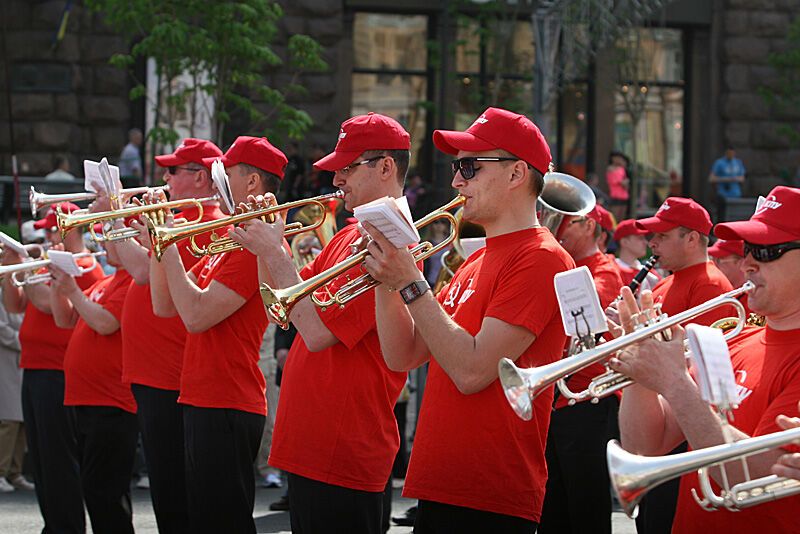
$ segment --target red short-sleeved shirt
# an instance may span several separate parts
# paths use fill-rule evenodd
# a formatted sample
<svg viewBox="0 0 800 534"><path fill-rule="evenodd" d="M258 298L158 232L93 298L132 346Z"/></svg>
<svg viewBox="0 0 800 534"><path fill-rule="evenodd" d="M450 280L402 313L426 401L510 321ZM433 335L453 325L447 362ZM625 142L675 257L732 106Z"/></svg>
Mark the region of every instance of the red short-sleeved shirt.
<svg viewBox="0 0 800 534"><path fill-rule="evenodd" d="M259 351L268 322L259 290L257 258L248 251L238 250L203 258L190 270L197 278L197 285L202 289L208 287L213 280L223 285L246 299L246 303L228 317L203 332L187 334L182 368L179 403L206 408L225 408L266 415L266 383L263 374L258 366Z"/></svg>
<svg viewBox="0 0 800 534"><path fill-rule="evenodd" d="M65 329L57 327L51 314L40 311L29 300L19 334L21 346L20 368L27 369L38 369L63 370L64 355L72 333L73 328ZM97 264L95 269L75 279L81 289L86 290L105 276L101 266ZM77 263L84 268L90 266L94 261L87 257L78 259Z"/></svg>
<svg viewBox="0 0 800 534"><path fill-rule="evenodd" d="M576 261L576 267L587 266L591 272L599 297L601 306L604 310L619 295L623 284L618 267L615 261L600 251L591 256ZM581 370L567 380L567 384L570 390L577 393L587 388L592 379L606 371L603 363L598 363ZM556 403L557 409L568 405L568 399L560 395Z"/></svg>
<svg viewBox="0 0 800 534"><path fill-rule="evenodd" d="M393 409L406 380L406 374L389 371L382 356L376 329L374 292L370 291L349 302L345 308L334 306L318 313L324 324L340 342L320 352L310 352L299 334L294 340L282 377L281 391L269 461L271 465L305 477L331 484L369 492L383 491L399 446L399 437ZM357 226L352 224L336 234L315 260L301 271L300 276L306 279L340 262L351 254L349 245L360 237ZM359 269L337 278L330 288L334 291L347 281L347 274L352 278L361 274Z"/></svg>
<svg viewBox="0 0 800 534"><path fill-rule="evenodd" d="M516 415L506 399L498 379L481 391L467 396L461 393L433 356L430 363L424 398L404 490L405 496L520 517L534 521L539 521L544 497L547 470L544 452L554 390L549 388L534 400L532 420L524 421ZM485 317L493 317L510 324L521 326L536 334L536 339L515 363L523 368L548 364L561 357L566 337L563 328L553 283L554 274L574 268L574 261L558 244L547 229L534 228L488 238L485 247L468 258L437 297L444 309L460 326L474 336L478 333Z"/></svg>
<svg viewBox="0 0 800 534"><path fill-rule="evenodd" d="M671 316L696 306L733 289L727 278L712 262L703 262L675 272L658 283L653 290L654 302L662 304L662 311ZM729 306L718 308L689 321L694 324L709 325L719 319L735 315L734 309Z"/></svg>
<svg viewBox="0 0 800 534"><path fill-rule="evenodd" d="M153 312L150 284L139 285L132 279L122 315L123 363L123 381L168 390L178 390L180 386L180 378L186 338L186 330L179 316L168 318L157 317ZM184 267L188 270L200 260L189 251L189 239L177 243ZM215 220L224 216L217 205L205 206L201 221ZM193 220L197 219L197 208L183 210L177 217ZM201 246L208 243L210 234L206 233L198 235L196 240Z"/></svg>
<svg viewBox="0 0 800 534"><path fill-rule="evenodd" d="M734 426L749 435L755 436L781 431L774 421L779 413L798 418L797 402L800 397L800 330L778 331L764 327L746 329L730 343L731 358L739 390L740 406L734 412ZM691 533L706 534L719 532L729 534L761 532L766 533L799 533L800 529L797 513L800 509L800 496L790 497L752 507L739 512L730 512L724 509L714 512L706 512L699 507L692 497L690 488L698 488L697 475L693 473L681 478L677 509L672 531L677 534ZM715 483L714 489L719 492L719 488Z"/></svg>
<svg viewBox="0 0 800 534"><path fill-rule="evenodd" d="M135 414L137 407L129 387L122 382L122 337L120 329L109 335L102 335L93 330L83 319L79 317L67 348L64 360L65 388L64 405L114 406ZM88 298L99 304L119 321L131 278L127 271L120 269L113 275L97 282L85 292Z"/></svg>

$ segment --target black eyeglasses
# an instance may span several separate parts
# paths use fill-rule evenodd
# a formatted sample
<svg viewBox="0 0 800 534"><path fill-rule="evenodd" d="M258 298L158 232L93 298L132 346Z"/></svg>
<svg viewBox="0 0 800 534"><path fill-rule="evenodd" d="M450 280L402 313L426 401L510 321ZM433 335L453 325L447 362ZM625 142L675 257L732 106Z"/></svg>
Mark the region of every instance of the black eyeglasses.
<svg viewBox="0 0 800 534"><path fill-rule="evenodd" d="M451 163L453 175L460 171L463 178L467 180L474 178L476 171L475 166L475 162L489 162L512 161L518 161L518 158L506 157L463 157L465 158L454 159Z"/></svg>
<svg viewBox="0 0 800 534"><path fill-rule="evenodd" d="M183 166L168 166L167 169L168 173L173 175L177 174L177 170L183 169L187 170L191 172L196 172L201 170L203 169L193 167Z"/></svg>
<svg viewBox="0 0 800 534"><path fill-rule="evenodd" d="M744 245L744 254L746 258L748 254L751 254L754 260L761 263L766 263L774 261L780 258L782 255L791 250L800 249L800 243L788 243L769 245L758 245L745 242Z"/></svg>
<svg viewBox="0 0 800 534"><path fill-rule="evenodd" d="M389 156L380 155L382 156L377 156L358 162L353 163L339 170L338 172L346 175L353 171L357 167L366 164L374 162Z"/></svg>

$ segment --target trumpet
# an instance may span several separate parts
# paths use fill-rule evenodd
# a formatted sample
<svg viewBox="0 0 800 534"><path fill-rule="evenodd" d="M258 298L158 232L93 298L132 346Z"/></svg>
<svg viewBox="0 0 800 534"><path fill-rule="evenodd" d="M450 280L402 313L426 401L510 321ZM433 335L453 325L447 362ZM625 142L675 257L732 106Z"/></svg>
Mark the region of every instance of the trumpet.
<svg viewBox="0 0 800 534"><path fill-rule="evenodd" d="M29 200L32 216L36 216L38 211L44 207L53 204L64 202L76 202L95 200L98 194L90 191L64 194L48 194L37 192L32 185L29 193ZM138 187L134 188L124 189L120 190L120 196L128 199L134 196L147 192L149 187ZM168 190L168 186L160 186L152 189Z"/></svg>
<svg viewBox="0 0 800 534"><path fill-rule="evenodd" d="M268 313L277 324L284 328L288 327L291 310L302 299L310 295L313 302L323 310L333 305L343 305L380 284L366 273L347 282L332 296L329 291L326 298L318 296L315 292L351 269L361 265L369 253L365 249L351 255L346 259L323 272L293 286L282 289L274 289L265 284L261 284L261 296ZM448 246L457 236L457 221L449 211L464 204L466 198L460 195L448 203L415 222L415 228L420 229L438 219L445 219L451 224L451 231L446 239L435 245L429 242L421 243L410 250L417 262L422 261Z"/></svg>
<svg viewBox="0 0 800 534"><path fill-rule="evenodd" d="M531 420L533 400L549 386L564 379L578 371L596 363L602 362L628 346L654 336L664 333L674 327L722 306L734 306L740 318L736 328L725 334L725 339L729 340L739 334L744 326L746 318L744 307L736 298L742 294L751 291L755 286L748 280L743 286L721 295L671 317L664 314L649 320L632 332L600 345L583 351L575 355L543 366L526 369L520 369L508 358L501 359L498 364L499 377L506 397L517 415L524 420ZM585 391L575 394L564 387L561 391L572 399L579 400L590 398L594 402L633 383L631 379L620 373L609 370L593 380Z"/></svg>
<svg viewBox="0 0 800 534"><path fill-rule="evenodd" d="M344 192L338 191L334 193L262 208L250 208L246 211L220 219L170 227L158 225L152 218L147 218L147 224L153 251L159 261L168 245L184 239L190 239L190 251L197 257L213 255L240 249L240 245L228 237L222 237L217 234L216 230L257 218L267 221L272 219L280 211L312 205L319 206L321 216L312 224L306 225L301 222L287 224L284 231L284 236L288 237L300 233L312 231L323 224L326 212L323 201L333 198L343 198ZM205 246L198 245L195 240L196 236L211 231L211 242Z"/></svg>
<svg viewBox="0 0 800 534"><path fill-rule="evenodd" d="M152 204L135 205L107 211L93 213L87 210L80 210L69 213L65 213L58 209L56 213L57 223L63 238L69 230L89 224L92 237L96 242L104 242L122 240L136 237L139 232L132 228L110 229L103 228L100 234L94 231L92 226L98 223L135 216L146 215L156 211L178 209L184 209L195 206L198 210L198 216L190 222L180 224L191 224L199 222L202 218L205 203L218 200L216 196L198 199L185 199Z"/></svg>
<svg viewBox="0 0 800 534"><path fill-rule="evenodd" d="M693 488L693 496L700 506L709 511L724 507L729 510L736 511L784 497L800 494L800 481L771 475L755 479L751 479L729 486L723 467L723 488L718 495L712 487L708 469L730 460L741 459L744 463L747 456L761 453L800 440L800 427L697 450L667 456L649 457L632 454L624 450L615 439L608 442L607 449L607 459L611 483L621 505L628 516L634 519L638 512L638 503L648 491L667 481L697 470L702 499Z"/></svg>
<svg viewBox="0 0 800 534"><path fill-rule="evenodd" d="M48 282L51 280L51 276L48 272L25 274L50 266L51 259L44 258L44 259L29 261L11 265L0 265L0 276L10 275L12 284L16 287L20 287ZM107 254L103 251L91 253L90 252L73 254L75 259L87 257L91 257L94 260L90 266L80 268L80 276L92 271L97 266L97 257Z"/></svg>

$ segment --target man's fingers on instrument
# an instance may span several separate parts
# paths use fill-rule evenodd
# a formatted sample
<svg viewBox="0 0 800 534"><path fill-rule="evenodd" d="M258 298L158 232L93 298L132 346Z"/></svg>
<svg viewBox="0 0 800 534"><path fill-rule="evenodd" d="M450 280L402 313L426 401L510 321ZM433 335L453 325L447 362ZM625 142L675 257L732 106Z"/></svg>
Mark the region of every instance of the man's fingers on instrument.
<svg viewBox="0 0 800 534"><path fill-rule="evenodd" d="M641 294L640 298L642 310L648 310L654 308L654 300L653 296L652 291L648 290L644 290Z"/></svg>

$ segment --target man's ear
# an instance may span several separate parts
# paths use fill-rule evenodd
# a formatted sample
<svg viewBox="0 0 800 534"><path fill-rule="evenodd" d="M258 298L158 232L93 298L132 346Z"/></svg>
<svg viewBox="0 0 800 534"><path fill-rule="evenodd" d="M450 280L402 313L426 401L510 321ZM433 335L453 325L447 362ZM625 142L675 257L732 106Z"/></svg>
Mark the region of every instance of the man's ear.
<svg viewBox="0 0 800 534"><path fill-rule="evenodd" d="M394 158L386 156L381 161L381 179L385 181L386 180L395 180L395 178L397 167Z"/></svg>
<svg viewBox="0 0 800 534"><path fill-rule="evenodd" d="M509 184L512 189L518 188L523 185L527 187L528 181L534 177L529 176L527 165L524 161L518 160L513 163L509 180Z"/></svg>

